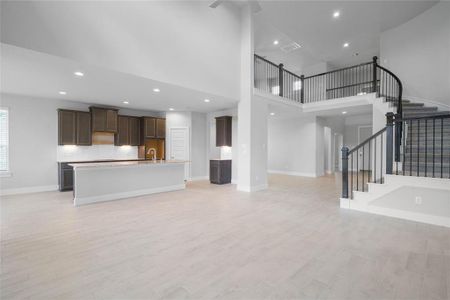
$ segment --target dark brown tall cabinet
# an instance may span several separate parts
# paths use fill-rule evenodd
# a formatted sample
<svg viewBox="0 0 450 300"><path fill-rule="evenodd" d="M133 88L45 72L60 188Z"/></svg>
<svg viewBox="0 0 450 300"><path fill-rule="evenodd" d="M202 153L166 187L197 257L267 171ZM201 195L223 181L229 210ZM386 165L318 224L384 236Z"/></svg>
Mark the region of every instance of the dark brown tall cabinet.
<svg viewBox="0 0 450 300"><path fill-rule="evenodd" d="M232 117L230 116L222 116L220 117L216 117L216 146L219 147L226 146L231 147L232 145Z"/></svg>
<svg viewBox="0 0 450 300"><path fill-rule="evenodd" d="M122 116L118 115L118 128L114 141L115 145L120 146L124 145L139 146L140 144L139 140L140 132L140 128L139 123L140 121L138 117Z"/></svg>
<svg viewBox="0 0 450 300"><path fill-rule="evenodd" d="M70 110L58 110L58 145L85 145L87 146L92 144L91 137L91 118L89 112L76 111Z"/></svg>
<svg viewBox="0 0 450 300"><path fill-rule="evenodd" d="M90 107L91 114L92 120L92 132L111 132L116 133L118 126L118 111L119 110L115 109L96 107Z"/></svg>

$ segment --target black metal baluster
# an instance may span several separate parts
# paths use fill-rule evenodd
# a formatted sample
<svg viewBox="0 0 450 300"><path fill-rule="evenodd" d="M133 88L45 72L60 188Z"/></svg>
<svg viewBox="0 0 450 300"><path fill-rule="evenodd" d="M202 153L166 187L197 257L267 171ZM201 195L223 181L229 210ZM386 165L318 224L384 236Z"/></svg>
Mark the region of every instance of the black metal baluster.
<svg viewBox="0 0 450 300"><path fill-rule="evenodd" d="M376 165L377 153L376 155L377 151L376 152L377 148L377 144L376 142L378 137L375 137L374 142L374 180L375 184L377 182L376 171L377 163Z"/></svg>
<svg viewBox="0 0 450 300"><path fill-rule="evenodd" d="M441 178L443 178L443 158L444 154L443 149L443 128L444 130L443 124L444 118L441 118Z"/></svg>
<svg viewBox="0 0 450 300"><path fill-rule="evenodd" d="M356 167L357 181L356 179L357 187L357 191L359 191L359 149L355 152L357 152L356 159L357 159L356 162Z"/></svg>
<svg viewBox="0 0 450 300"><path fill-rule="evenodd" d="M380 182L381 183L383 183L383 155L384 148L383 145L383 135L381 135L381 147L380 151L381 155L381 161L380 159L381 164L379 165L381 165Z"/></svg>
<svg viewBox="0 0 450 300"><path fill-rule="evenodd" d="M372 172L371 151L371 140L369 140L369 150L368 148L369 152L368 156L369 158L369 166L368 171L369 169L368 178L368 182L371 182L371 178L372 176L372 180L373 182Z"/></svg>
<svg viewBox="0 0 450 300"><path fill-rule="evenodd" d="M364 168L365 152L364 147L365 149L365 145L363 145L362 148L362 154L363 152L362 161L362 190L364 193L364 184L365 186L364 179L364 173L365 169Z"/></svg>
<svg viewBox="0 0 450 300"><path fill-rule="evenodd" d="M429 120L425 119L425 175L423 176L427 177L427 159L428 161L427 152L427 148L428 144L427 141L428 139L427 132L428 134L427 129L427 125L428 121Z"/></svg>
<svg viewBox="0 0 450 300"><path fill-rule="evenodd" d="M412 176L412 141L413 143L412 138L412 131L411 129L410 132L410 143L409 141L410 147L410 176ZM410 125L410 127L412 130L412 120L409 121Z"/></svg>
<svg viewBox="0 0 450 300"><path fill-rule="evenodd" d="M402 137L403 135L403 143L402 147L403 153L402 172L404 176L405 174L406 162L405 157L406 159L406 143L405 145L406 139L406 135L403 131ZM406 127L406 122L403 122L402 120L402 127L404 131ZM412 129L408 128L409 131Z"/></svg>
<svg viewBox="0 0 450 300"><path fill-rule="evenodd" d="M435 118L433 118L433 160L432 173L432 177L435 177Z"/></svg>
<svg viewBox="0 0 450 300"><path fill-rule="evenodd" d="M417 122L417 172L416 176L419 176L419 172L420 156L420 141L419 143L420 136L419 138L420 130L420 119L418 119Z"/></svg>
<svg viewBox="0 0 450 300"><path fill-rule="evenodd" d="M351 155L351 197L353 200L353 178L354 174L353 170L354 172L353 167L353 152Z"/></svg>

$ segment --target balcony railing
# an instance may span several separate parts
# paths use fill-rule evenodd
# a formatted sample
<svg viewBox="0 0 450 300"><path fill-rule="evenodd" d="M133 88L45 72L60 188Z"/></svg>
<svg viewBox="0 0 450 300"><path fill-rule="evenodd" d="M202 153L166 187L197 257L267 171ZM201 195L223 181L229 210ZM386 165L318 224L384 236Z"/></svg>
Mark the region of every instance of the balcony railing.
<svg viewBox="0 0 450 300"><path fill-rule="evenodd" d="M377 92L377 96L385 97L386 101L392 102L397 107L397 111L401 116L402 110L401 106L402 86L400 80L391 72L377 64L377 58L373 57L373 61L357 65L306 77L302 75L298 75L285 69L283 64L276 64L262 57L254 54L254 87L260 90L300 103L310 103Z"/></svg>

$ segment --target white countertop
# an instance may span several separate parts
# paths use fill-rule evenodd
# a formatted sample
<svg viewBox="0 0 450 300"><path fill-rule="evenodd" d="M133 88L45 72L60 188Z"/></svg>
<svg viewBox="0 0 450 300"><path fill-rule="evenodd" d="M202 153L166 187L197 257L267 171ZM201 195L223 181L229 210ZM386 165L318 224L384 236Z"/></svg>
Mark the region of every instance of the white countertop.
<svg viewBox="0 0 450 300"><path fill-rule="evenodd" d="M111 162L107 162L85 163L70 163L69 165L76 169L95 168L110 167L114 167L137 166L150 166L163 165L176 164L180 164L188 162L183 160L145 160L141 161L133 161Z"/></svg>

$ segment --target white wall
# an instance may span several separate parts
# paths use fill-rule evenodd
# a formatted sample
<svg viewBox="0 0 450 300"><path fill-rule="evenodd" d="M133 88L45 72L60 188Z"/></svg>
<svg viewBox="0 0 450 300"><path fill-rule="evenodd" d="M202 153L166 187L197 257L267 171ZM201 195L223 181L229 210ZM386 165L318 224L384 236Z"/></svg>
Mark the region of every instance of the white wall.
<svg viewBox="0 0 450 300"><path fill-rule="evenodd" d="M192 160L191 176L193 179L200 178L204 179L207 177L209 169L209 164L207 160L207 120L207 115L203 113L192 112L191 116L192 118L192 135L191 140L192 144L191 149L191 162Z"/></svg>
<svg viewBox="0 0 450 300"><path fill-rule="evenodd" d="M319 175L316 168L316 157L319 156L323 161L323 155L317 154L316 134L318 129L317 126L316 117L312 116L303 115L300 117L286 119L271 117L268 124L268 166L269 172L277 172L302 176L309 176L314 177Z"/></svg>
<svg viewBox="0 0 450 300"><path fill-rule="evenodd" d="M137 158L137 152L136 147L116 147L112 145L92 146L74 146L68 147L58 146L57 109L62 108L88 111L89 104L59 100L50 100L5 94L0 94L1 100L0 106L9 108L10 136L10 169L13 176L1 178L1 190L25 189L35 187L47 187L47 189L56 188L58 184L57 173L57 166L58 152L62 160L77 160L107 158ZM140 116L147 115L158 115L157 113L151 112L127 110L120 109L119 113L123 114Z"/></svg>
<svg viewBox="0 0 450 300"><path fill-rule="evenodd" d="M381 45L380 49L381 63L397 75L403 83L405 98L431 100L450 106L450 2L446 1L441 1L428 10L407 22L397 27L382 33L381 38Z"/></svg>
<svg viewBox="0 0 450 300"><path fill-rule="evenodd" d="M223 2L217 9L211 9L205 1L65 1L33 2L1 2L1 41L5 43L71 59L77 61L202 91L238 100L239 91L240 45L240 28L239 9L230 3Z"/></svg>

